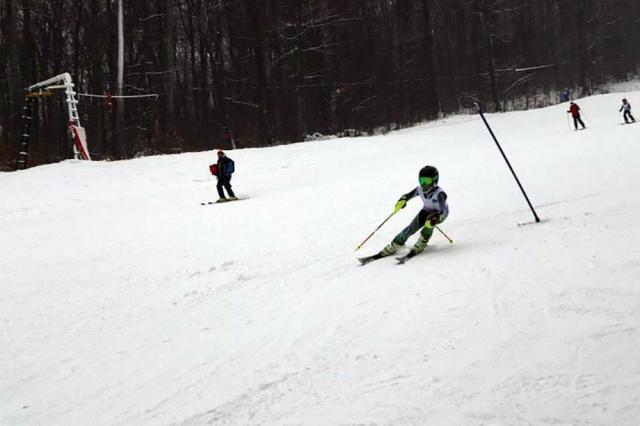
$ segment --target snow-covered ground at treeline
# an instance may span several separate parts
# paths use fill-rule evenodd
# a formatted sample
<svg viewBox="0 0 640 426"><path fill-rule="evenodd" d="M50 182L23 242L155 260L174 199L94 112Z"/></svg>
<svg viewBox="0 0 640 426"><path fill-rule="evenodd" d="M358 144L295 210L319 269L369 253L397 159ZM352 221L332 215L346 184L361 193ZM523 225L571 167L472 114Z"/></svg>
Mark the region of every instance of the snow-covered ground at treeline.
<svg viewBox="0 0 640 426"><path fill-rule="evenodd" d="M332 140L229 152L236 164L233 186L247 200L221 205L199 205L217 198L208 167L215 152L160 156L117 162L68 161L0 175L0 425L402 424L419 425L638 425L640 416L640 125L621 126L618 109L623 95L640 110L640 91L580 99L588 129L574 133L567 120L567 104L534 111L487 115L543 223L532 224L532 214L479 116L458 116L382 136ZM426 252L401 266L391 257L360 267L355 257L380 251L422 208L417 198L391 220L357 253L353 249L390 214L398 197L416 186L418 170L427 163L439 167L441 185L449 194L451 215L441 228L455 240L451 245L436 231Z"/></svg>

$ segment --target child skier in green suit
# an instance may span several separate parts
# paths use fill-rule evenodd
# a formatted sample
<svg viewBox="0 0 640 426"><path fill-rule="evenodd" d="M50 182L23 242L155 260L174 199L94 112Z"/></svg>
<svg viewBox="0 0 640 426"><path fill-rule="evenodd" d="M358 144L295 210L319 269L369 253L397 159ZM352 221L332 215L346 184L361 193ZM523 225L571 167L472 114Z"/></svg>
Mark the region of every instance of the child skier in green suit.
<svg viewBox="0 0 640 426"><path fill-rule="evenodd" d="M396 213L405 207L408 201L417 196L421 198L424 206L407 227L400 232L392 241L392 242L376 255L360 259L363 264L369 261L379 259L396 253L406 242L408 238L420 230L420 236L411 250L409 258L423 251L432 235L434 227L442 222L448 217L449 209L447 202L447 194L438 186L439 176L438 170L432 166L426 166L419 171L419 186L401 197L396 203L395 208Z"/></svg>

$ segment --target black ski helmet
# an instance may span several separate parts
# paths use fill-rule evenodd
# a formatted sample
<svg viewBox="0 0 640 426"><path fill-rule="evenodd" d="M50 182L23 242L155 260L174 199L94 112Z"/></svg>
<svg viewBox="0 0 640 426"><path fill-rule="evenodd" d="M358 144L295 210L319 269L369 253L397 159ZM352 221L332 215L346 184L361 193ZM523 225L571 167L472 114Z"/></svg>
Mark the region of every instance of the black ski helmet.
<svg viewBox="0 0 640 426"><path fill-rule="evenodd" d="M438 184L439 177L439 173L437 169L435 167L427 165L420 170L419 175L419 179L423 177L425 177L432 178L433 182L433 186Z"/></svg>

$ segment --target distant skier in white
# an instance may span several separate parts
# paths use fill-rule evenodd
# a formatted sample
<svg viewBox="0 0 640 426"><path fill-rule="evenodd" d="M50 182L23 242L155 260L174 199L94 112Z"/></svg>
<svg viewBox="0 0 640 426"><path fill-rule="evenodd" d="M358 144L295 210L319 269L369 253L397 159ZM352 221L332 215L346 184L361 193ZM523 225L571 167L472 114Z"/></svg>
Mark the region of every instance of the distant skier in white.
<svg viewBox="0 0 640 426"><path fill-rule="evenodd" d="M627 99L623 99L621 109L620 107L619 112L623 112L624 110L623 117L626 124L634 123L635 119L631 113L631 106Z"/></svg>

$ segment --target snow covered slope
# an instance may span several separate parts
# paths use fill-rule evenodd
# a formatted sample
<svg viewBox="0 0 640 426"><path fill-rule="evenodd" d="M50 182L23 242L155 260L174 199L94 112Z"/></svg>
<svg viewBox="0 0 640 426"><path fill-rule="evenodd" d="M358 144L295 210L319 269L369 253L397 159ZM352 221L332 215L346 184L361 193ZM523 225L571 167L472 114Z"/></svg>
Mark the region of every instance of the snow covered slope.
<svg viewBox="0 0 640 426"><path fill-rule="evenodd" d="M619 93L580 100L589 130L574 133L565 117L567 104L541 110L487 116L544 223L522 226L533 217L478 116L457 117L379 137L335 140L229 152L236 163L235 190L251 199L226 205L200 206L200 202L215 199L215 183L207 173L213 152L165 156L110 163L69 161L0 176L0 425L317 424L521 425L560 424L636 425L640 416L640 286L640 125L619 126ZM456 242L451 245L436 232L426 253L399 267L391 257L360 267L354 256L377 252L405 227L421 207L417 199L390 220L358 254L353 250L391 211L398 197L416 185L418 169L428 163L440 168L441 186L449 193L451 215L442 227ZM640 107L640 92L624 94Z"/></svg>

